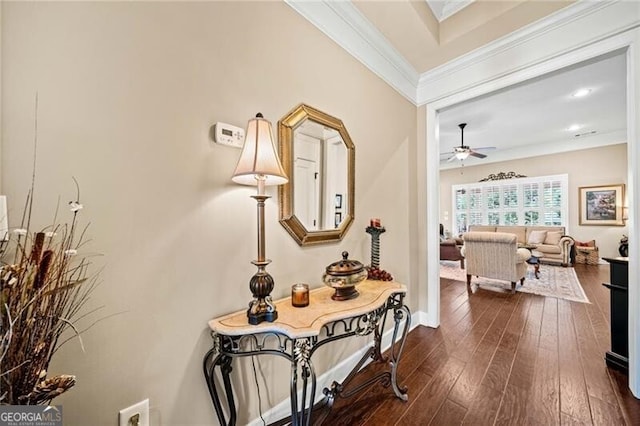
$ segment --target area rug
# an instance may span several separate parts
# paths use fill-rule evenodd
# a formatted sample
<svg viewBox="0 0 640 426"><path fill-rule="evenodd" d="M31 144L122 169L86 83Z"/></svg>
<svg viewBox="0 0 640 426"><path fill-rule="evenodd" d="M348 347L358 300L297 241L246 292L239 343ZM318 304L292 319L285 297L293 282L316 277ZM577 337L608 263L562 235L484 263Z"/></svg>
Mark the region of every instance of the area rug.
<svg viewBox="0 0 640 426"><path fill-rule="evenodd" d="M564 299L584 303L590 303L576 275L574 268L542 264L540 267L539 279L535 279L533 267L528 267L524 285L516 284L516 291ZM440 277L460 281L466 283L466 274L465 270L460 268L460 261L440 261ZM511 291L511 284L506 281L497 280L481 277L472 276L471 283L488 289L495 288Z"/></svg>

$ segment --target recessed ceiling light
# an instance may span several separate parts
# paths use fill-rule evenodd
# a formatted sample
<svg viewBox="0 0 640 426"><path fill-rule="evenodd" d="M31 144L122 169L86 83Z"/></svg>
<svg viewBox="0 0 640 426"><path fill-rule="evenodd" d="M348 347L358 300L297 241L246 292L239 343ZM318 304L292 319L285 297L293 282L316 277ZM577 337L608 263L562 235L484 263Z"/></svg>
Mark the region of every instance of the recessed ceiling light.
<svg viewBox="0 0 640 426"><path fill-rule="evenodd" d="M570 126L565 130L573 132L580 129L581 127L581 126L577 124L574 124Z"/></svg>
<svg viewBox="0 0 640 426"><path fill-rule="evenodd" d="M583 88L574 92L572 96L577 98L586 96L591 93L591 89Z"/></svg>

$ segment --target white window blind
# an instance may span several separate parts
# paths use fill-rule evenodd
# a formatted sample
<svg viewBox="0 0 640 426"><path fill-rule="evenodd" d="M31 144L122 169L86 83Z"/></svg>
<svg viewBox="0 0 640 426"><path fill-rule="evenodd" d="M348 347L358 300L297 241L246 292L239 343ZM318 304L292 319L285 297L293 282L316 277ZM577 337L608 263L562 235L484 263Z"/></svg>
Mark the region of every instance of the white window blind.
<svg viewBox="0 0 640 426"><path fill-rule="evenodd" d="M545 225L562 225L566 214L562 215L562 209L563 199L567 197L564 195L561 183L556 181L552 181L548 182L545 182L543 188L544 222Z"/></svg>
<svg viewBox="0 0 640 426"><path fill-rule="evenodd" d="M459 234L465 232L470 225L538 225L563 226L568 227L568 174L530 178L522 178L457 185L452 186L454 230Z"/></svg>

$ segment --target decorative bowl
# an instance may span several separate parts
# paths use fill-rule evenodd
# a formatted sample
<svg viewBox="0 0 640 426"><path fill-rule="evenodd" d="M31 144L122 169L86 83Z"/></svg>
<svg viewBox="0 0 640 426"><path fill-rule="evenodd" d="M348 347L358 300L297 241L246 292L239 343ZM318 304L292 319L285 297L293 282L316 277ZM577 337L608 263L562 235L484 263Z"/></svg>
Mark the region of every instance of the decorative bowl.
<svg viewBox="0 0 640 426"><path fill-rule="evenodd" d="M322 278L325 285L335 289L335 293L331 296L333 300L341 301L356 298L359 294L356 289L356 285L365 280L368 274L363 264L356 260L352 260L348 259L348 252L344 251L342 254L342 259L327 266Z"/></svg>

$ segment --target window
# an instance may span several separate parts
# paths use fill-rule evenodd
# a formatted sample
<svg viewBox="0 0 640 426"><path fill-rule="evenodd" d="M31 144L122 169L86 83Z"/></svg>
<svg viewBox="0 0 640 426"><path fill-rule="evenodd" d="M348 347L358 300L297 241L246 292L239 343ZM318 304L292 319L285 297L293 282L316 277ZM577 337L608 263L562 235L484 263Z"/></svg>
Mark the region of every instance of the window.
<svg viewBox="0 0 640 426"><path fill-rule="evenodd" d="M454 219L454 229L459 234L465 232L470 225L528 225L567 226L568 196L568 177L567 174L532 178L522 178L452 186Z"/></svg>
<svg viewBox="0 0 640 426"><path fill-rule="evenodd" d="M485 192L486 204L488 209L498 209L500 206L500 186L492 186L485 188Z"/></svg>

